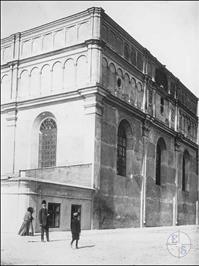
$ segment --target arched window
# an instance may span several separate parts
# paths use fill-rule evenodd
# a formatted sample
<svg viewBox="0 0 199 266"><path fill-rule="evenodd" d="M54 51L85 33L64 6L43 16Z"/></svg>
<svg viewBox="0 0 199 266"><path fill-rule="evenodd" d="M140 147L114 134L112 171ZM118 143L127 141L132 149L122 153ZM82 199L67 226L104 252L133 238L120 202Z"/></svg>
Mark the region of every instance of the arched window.
<svg viewBox="0 0 199 266"><path fill-rule="evenodd" d="M117 150L117 174L119 175L126 176L126 159L127 141L126 132L124 127L122 123L121 123L118 130Z"/></svg>
<svg viewBox="0 0 199 266"><path fill-rule="evenodd" d="M189 166L189 154L186 150L183 155L182 170L182 191L187 191L188 180Z"/></svg>
<svg viewBox="0 0 199 266"><path fill-rule="evenodd" d="M162 173L163 162L165 161L165 157L166 145L163 139L164 138L160 138L157 143L156 150L156 185L161 185L161 181Z"/></svg>
<svg viewBox="0 0 199 266"><path fill-rule="evenodd" d="M40 128L39 137L39 167L43 168L44 167L48 167L55 166L56 164L56 153L57 133L57 129L56 122L51 118L46 118L41 124Z"/></svg>
<svg viewBox="0 0 199 266"><path fill-rule="evenodd" d="M158 142L156 150L156 183L157 185L161 185L161 148Z"/></svg>

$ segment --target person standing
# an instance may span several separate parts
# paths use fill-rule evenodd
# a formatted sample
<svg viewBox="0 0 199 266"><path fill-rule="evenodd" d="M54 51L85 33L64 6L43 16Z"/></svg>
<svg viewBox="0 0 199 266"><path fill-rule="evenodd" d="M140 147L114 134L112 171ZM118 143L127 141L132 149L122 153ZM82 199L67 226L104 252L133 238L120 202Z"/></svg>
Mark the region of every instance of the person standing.
<svg viewBox="0 0 199 266"><path fill-rule="evenodd" d="M39 221L41 229L41 241L44 242L44 230L46 234L46 238L49 243L49 223L48 218L49 214L48 213L48 209L46 207L46 202L44 199L42 202L42 207L39 212Z"/></svg>
<svg viewBox="0 0 199 266"><path fill-rule="evenodd" d="M34 234L33 223L33 219L34 219L32 215L34 211L34 210L31 206L30 208L31 216L29 226L29 235L33 236Z"/></svg>
<svg viewBox="0 0 199 266"><path fill-rule="evenodd" d="M80 223L79 219L78 214L76 211L74 214L73 212L73 215L71 223L71 229L72 235L71 248L72 246L74 241L76 240L76 247L78 250L78 243L79 237L81 230Z"/></svg>
<svg viewBox="0 0 199 266"><path fill-rule="evenodd" d="M29 230L30 224L32 220L33 216L32 218L32 212L33 208L29 207L28 207L24 217L24 220L19 230L18 234L21 236L25 236L29 235Z"/></svg>

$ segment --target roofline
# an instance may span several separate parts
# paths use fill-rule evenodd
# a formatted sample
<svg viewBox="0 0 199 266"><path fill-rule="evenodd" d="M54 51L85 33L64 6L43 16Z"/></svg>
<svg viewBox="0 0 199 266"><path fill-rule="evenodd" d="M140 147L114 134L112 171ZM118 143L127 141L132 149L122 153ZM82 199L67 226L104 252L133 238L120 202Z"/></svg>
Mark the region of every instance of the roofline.
<svg viewBox="0 0 199 266"><path fill-rule="evenodd" d="M20 34L21 36L31 34L35 32L37 32L41 30L47 29L55 25L59 25L66 22L75 20L75 19L85 15L88 15L94 13L103 13L104 11L104 9L100 7L92 7L87 9L71 15L52 21L49 22L26 30L14 33L1 39L1 42L5 42L8 41L13 38L15 34Z"/></svg>
<svg viewBox="0 0 199 266"><path fill-rule="evenodd" d="M167 69L165 65L164 65L154 56L152 54L148 49L143 46L137 41L124 29L115 21L107 14L105 12L103 8L99 7L92 7L77 13L46 23L41 25L21 32L17 32L6 37L1 39L1 43L7 42L12 40L16 38L16 35L26 36L29 34L35 33L42 30L47 29L55 25L59 25L69 21L71 21L81 16L88 15L94 13L99 13L103 14L103 18L109 20L106 22L109 22L119 31L125 36L133 43L139 48L144 55L148 55L149 59L150 57L154 63L156 63L165 68L166 71L175 81L181 83L179 84L185 88L193 97L197 99L197 96L179 80L179 78L175 76L172 72Z"/></svg>

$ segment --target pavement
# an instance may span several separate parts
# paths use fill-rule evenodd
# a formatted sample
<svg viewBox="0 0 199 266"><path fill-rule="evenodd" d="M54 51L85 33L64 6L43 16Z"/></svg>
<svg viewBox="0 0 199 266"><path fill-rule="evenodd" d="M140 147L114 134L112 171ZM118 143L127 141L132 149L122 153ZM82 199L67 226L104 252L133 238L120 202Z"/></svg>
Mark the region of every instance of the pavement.
<svg viewBox="0 0 199 266"><path fill-rule="evenodd" d="M199 226L180 226L136 228L97 230L82 230L79 243L79 249L71 248L70 243L72 234L68 231L50 232L50 242L40 242L40 235L38 233L33 236L20 236L9 233L1 233L1 265L116 265L155 265L199 265ZM181 238L176 238L176 233Z"/></svg>

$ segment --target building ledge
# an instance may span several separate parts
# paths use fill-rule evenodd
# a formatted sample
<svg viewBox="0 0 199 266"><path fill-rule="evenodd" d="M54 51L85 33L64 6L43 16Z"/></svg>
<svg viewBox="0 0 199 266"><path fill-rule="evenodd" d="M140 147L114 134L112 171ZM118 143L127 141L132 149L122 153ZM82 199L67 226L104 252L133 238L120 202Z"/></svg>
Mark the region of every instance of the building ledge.
<svg viewBox="0 0 199 266"><path fill-rule="evenodd" d="M5 178L1 179L1 183L12 182L18 182L22 181L27 182L35 182L46 183L54 185L58 185L62 186L78 188L92 190L94 191L95 190L94 188L80 185L71 184L59 182L57 182L45 179L45 180L40 179L36 178L37 179L30 177L15 177L11 178L7 178L7 179Z"/></svg>

